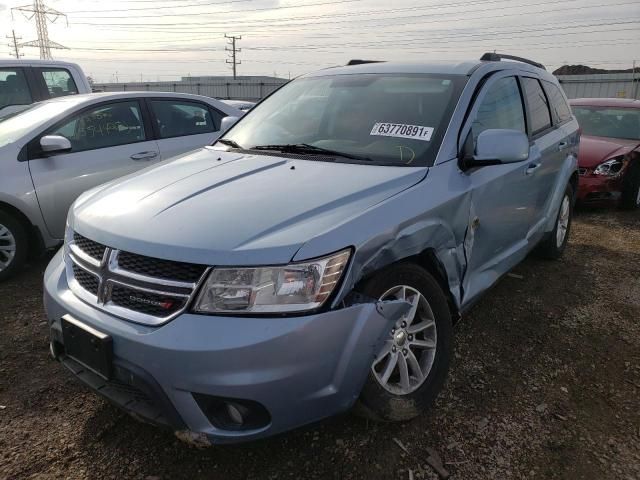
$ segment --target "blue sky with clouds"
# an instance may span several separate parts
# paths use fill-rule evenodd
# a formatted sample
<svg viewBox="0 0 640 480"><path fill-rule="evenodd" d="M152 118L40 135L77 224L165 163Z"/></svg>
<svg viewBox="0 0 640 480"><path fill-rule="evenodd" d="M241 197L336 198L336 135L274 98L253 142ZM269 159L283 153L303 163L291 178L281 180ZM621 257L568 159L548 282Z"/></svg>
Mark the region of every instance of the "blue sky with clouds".
<svg viewBox="0 0 640 480"><path fill-rule="evenodd" d="M169 80L188 75L228 74L224 33L242 35L239 72L243 75L263 74L287 77L324 67L343 63L350 58L390 59L412 61L477 59L483 52L496 50L529 57L543 62L553 69L565 63L581 63L604 68L630 68L634 59L640 63L640 1L609 0L603 5L602 0L393 0L140 0L100 2L91 1L49 0L47 6L66 13L68 24L63 17L48 25L50 38L66 46L69 50L54 50L54 57L78 62L98 81L121 80ZM25 4L21 1L0 0L0 36L10 35L12 28L24 41L36 39L35 23L11 8ZM24 58L37 58L38 49L23 47ZM9 58L9 46L0 50L0 58Z"/></svg>

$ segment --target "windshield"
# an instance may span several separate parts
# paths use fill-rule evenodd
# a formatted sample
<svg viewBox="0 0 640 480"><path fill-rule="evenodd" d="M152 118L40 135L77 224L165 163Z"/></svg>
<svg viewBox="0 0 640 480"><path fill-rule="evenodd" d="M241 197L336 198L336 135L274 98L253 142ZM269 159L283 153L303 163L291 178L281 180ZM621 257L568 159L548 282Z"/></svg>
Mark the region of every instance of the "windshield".
<svg viewBox="0 0 640 480"><path fill-rule="evenodd" d="M45 123L50 119L63 112L73 105L72 103L62 102L54 101L56 102L47 102L34 104L23 111L14 115L10 115L4 118L0 123L0 148L17 140L30 131Z"/></svg>
<svg viewBox="0 0 640 480"><path fill-rule="evenodd" d="M288 153L305 153L310 159L332 157L333 161L353 162L357 160L376 164L417 166L432 165L460 93L467 77L454 75L408 74L359 74L302 78L289 83L254 108L225 136L222 143L243 149L276 150L278 146L289 146Z"/></svg>
<svg viewBox="0 0 640 480"><path fill-rule="evenodd" d="M587 106L573 106L572 110L577 119L584 135L640 140L640 109L630 108L618 108Z"/></svg>

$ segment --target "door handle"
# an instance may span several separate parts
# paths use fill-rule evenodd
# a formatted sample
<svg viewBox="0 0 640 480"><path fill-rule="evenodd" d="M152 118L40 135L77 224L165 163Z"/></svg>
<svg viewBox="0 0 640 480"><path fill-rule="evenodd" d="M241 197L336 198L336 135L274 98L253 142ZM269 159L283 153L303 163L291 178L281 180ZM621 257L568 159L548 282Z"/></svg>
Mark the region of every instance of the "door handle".
<svg viewBox="0 0 640 480"><path fill-rule="evenodd" d="M136 161L145 160L150 160L158 156L158 153L154 151L145 151L147 152L142 152L134 154L130 156L131 159Z"/></svg>
<svg viewBox="0 0 640 480"><path fill-rule="evenodd" d="M565 141L558 143L558 150L561 151L568 147L569 145L569 143Z"/></svg>
<svg viewBox="0 0 640 480"><path fill-rule="evenodd" d="M526 176L527 175L532 175L540 166L541 168L541 163L532 163L531 165L530 163L525 171Z"/></svg>

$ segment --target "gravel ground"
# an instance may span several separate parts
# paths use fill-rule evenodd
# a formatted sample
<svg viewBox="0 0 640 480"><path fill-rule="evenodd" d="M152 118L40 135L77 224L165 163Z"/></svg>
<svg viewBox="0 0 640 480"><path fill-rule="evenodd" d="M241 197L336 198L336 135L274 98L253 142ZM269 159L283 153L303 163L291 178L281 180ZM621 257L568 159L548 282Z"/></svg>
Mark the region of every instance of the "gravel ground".
<svg viewBox="0 0 640 480"><path fill-rule="evenodd" d="M191 479L358 478L438 479L427 461L430 448L439 454L454 479L501 478L640 479L640 213L601 210L578 213L569 247L562 261L550 262L530 258L508 275L469 313L457 328L455 355L451 375L434 409L420 418L404 424L379 425L346 415L261 442L199 450L177 441L170 433L139 423L78 385L61 366L48 358L48 332L41 305L41 277L47 261L37 263L0 289L0 479L88 478Z"/></svg>

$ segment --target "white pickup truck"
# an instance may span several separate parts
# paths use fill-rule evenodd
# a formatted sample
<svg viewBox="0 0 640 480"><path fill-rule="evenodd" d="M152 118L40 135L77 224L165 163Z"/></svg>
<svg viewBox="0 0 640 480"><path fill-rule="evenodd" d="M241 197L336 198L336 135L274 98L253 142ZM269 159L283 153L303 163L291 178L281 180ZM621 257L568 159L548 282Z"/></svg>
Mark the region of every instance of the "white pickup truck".
<svg viewBox="0 0 640 480"><path fill-rule="evenodd" d="M0 120L13 112L21 110L24 106L39 101L62 96L84 93L91 93L91 87L82 69L76 64L60 61L44 60L0 60Z"/></svg>

